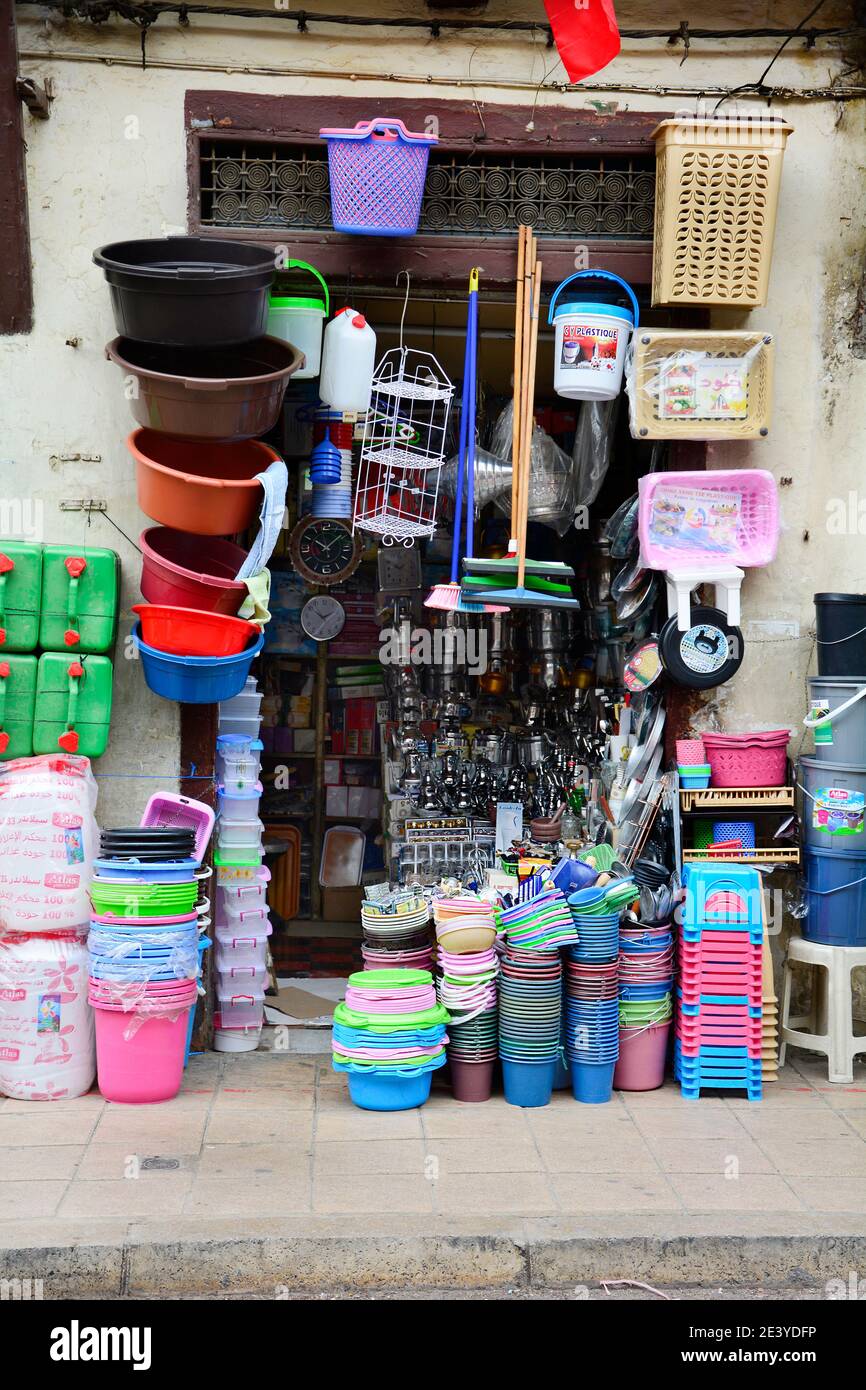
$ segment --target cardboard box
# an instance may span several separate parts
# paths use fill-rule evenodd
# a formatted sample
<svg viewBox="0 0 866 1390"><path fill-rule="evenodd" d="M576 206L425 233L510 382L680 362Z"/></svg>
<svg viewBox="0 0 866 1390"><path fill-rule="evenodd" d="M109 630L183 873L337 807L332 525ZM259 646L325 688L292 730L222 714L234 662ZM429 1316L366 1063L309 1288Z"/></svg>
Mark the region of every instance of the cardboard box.
<svg viewBox="0 0 866 1390"><path fill-rule="evenodd" d="M338 786L343 782L342 769L342 763L337 759L331 759L325 758L323 764L323 781L326 786Z"/></svg>
<svg viewBox="0 0 866 1390"><path fill-rule="evenodd" d="M360 920L361 905L363 900L364 888L360 885L352 887L323 887L321 891L322 905L322 917L324 921L341 921L352 922Z"/></svg>
<svg viewBox="0 0 866 1390"><path fill-rule="evenodd" d="M297 753L315 753L315 729L295 729L293 733L293 750Z"/></svg>
<svg viewBox="0 0 866 1390"><path fill-rule="evenodd" d="M326 791L326 815L330 817L348 816L349 812L348 807L348 795L349 789L343 786L327 786Z"/></svg>

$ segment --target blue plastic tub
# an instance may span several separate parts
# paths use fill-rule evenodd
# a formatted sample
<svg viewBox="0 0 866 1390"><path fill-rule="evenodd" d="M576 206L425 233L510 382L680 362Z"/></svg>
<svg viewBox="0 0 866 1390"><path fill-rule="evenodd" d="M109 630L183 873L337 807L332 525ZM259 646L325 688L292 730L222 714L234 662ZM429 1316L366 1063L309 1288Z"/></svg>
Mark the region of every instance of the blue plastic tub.
<svg viewBox="0 0 866 1390"><path fill-rule="evenodd" d="M376 1070L347 1072L350 1097L359 1108L378 1111L395 1111L418 1107L424 1104L429 1097L432 1081L432 1069L407 1074L396 1068L391 1072Z"/></svg>
<svg viewBox="0 0 866 1390"><path fill-rule="evenodd" d="M556 1057L542 1062L510 1061L503 1058L502 1065L505 1099L510 1104L525 1108L534 1108L543 1106L550 1103L556 1071Z"/></svg>
<svg viewBox="0 0 866 1390"><path fill-rule="evenodd" d="M612 1096L613 1078L616 1062L585 1062L572 1060L570 1065L573 1093L575 1100L589 1104L596 1104L609 1102Z"/></svg>
<svg viewBox="0 0 866 1390"><path fill-rule="evenodd" d="M135 860L120 861L104 859L94 860L95 877L100 881L115 880L126 882L147 882L170 883L192 881L200 863L197 859L190 858L182 860L145 864Z"/></svg>
<svg viewBox="0 0 866 1390"><path fill-rule="evenodd" d="M189 1012L188 1026L184 1058L184 1069L188 1064L198 1003L194 1003ZM201 937L198 944L199 960L199 972L201 973L205 951L210 947L211 943L210 939L206 937Z"/></svg>
<svg viewBox="0 0 866 1390"><path fill-rule="evenodd" d="M866 854L805 848L807 914L801 925L803 938L822 944L853 947L866 946Z"/></svg>
<svg viewBox="0 0 866 1390"><path fill-rule="evenodd" d="M140 629L137 623L133 630L133 642L140 655L147 685L155 693L164 698L182 703L205 704L224 702L241 693L244 688L252 662L263 648L265 638L261 634L257 641L240 654L222 658L177 656L162 652L144 643L139 636Z"/></svg>

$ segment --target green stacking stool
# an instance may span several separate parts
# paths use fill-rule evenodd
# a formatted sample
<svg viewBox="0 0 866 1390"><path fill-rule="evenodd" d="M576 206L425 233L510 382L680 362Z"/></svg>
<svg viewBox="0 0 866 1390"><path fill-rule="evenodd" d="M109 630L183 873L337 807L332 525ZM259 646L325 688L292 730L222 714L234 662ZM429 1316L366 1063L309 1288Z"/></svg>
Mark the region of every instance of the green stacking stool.
<svg viewBox="0 0 866 1390"><path fill-rule="evenodd" d="M31 651L38 645L43 559L42 544L0 539L0 653Z"/></svg>
<svg viewBox="0 0 866 1390"><path fill-rule="evenodd" d="M11 654L0 656L0 761L31 756L33 752L33 729L37 679L37 659L36 655Z"/></svg>
<svg viewBox="0 0 866 1390"><path fill-rule="evenodd" d="M111 649L116 634L119 590L119 565L117 553L109 549L86 548L77 549L61 545L45 545L43 552L41 618L38 644L47 651L73 651L103 653Z"/></svg>
<svg viewBox="0 0 866 1390"><path fill-rule="evenodd" d="M45 652L39 657L37 678L36 707L33 730L33 750L36 755L64 751L94 758L101 756L107 747L111 712L113 667L110 658L98 655L78 655L62 652Z"/></svg>

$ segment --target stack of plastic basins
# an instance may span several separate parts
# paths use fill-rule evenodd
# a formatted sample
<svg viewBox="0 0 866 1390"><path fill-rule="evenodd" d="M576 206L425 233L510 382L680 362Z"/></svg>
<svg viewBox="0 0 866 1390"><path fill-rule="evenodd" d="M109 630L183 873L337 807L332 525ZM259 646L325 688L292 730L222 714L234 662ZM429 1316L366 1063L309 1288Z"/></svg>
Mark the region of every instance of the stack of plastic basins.
<svg viewBox="0 0 866 1390"><path fill-rule="evenodd" d="M218 811L215 863L217 874L215 952L216 987L215 1048L221 1051L255 1050L261 1034L267 978L267 942L272 930L268 912L267 889L270 873L263 864L263 826L258 814L262 787L259 780L262 746L259 736L261 698L254 679L249 678L242 693L220 706L216 764Z"/></svg>
<svg viewBox="0 0 866 1390"><path fill-rule="evenodd" d="M680 931L679 985L674 1070L685 1099L697 1099L704 1090L727 1089L744 1090L751 1101L761 1099L762 959L763 921L760 874L753 868L727 862L723 864L688 864L684 871L685 900Z"/></svg>
<svg viewBox="0 0 866 1390"><path fill-rule="evenodd" d="M864 809L866 797L866 595L816 594L818 676L808 680L810 703L808 719L815 741L814 755L800 757L799 782L803 792L804 859L807 912L800 926L805 939L824 945L856 947L866 946L866 835Z"/></svg>

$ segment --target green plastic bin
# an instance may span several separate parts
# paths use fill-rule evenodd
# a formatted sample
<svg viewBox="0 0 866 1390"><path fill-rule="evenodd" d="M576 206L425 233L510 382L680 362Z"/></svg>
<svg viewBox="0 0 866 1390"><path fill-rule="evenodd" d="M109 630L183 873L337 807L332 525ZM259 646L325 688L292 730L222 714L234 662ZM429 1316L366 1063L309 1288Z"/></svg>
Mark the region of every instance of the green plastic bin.
<svg viewBox="0 0 866 1390"><path fill-rule="evenodd" d="M97 655L76 656L66 652L45 652L39 657L33 739L34 754L46 754L60 750L94 758L103 755L108 743L112 698L113 665L109 658Z"/></svg>
<svg viewBox="0 0 866 1390"><path fill-rule="evenodd" d="M43 556L43 546L37 543L0 539L0 653L31 651L37 646L39 633Z"/></svg>
<svg viewBox="0 0 866 1390"><path fill-rule="evenodd" d="M43 552L41 618L39 633L39 645L47 651L63 651L103 653L111 649L116 633L118 612L119 564L117 553L109 549L77 548L60 545L46 545Z"/></svg>
<svg viewBox="0 0 866 1390"><path fill-rule="evenodd" d="M0 657L0 761L31 756L33 752L33 728L37 681L37 657L33 655L10 655Z"/></svg>

